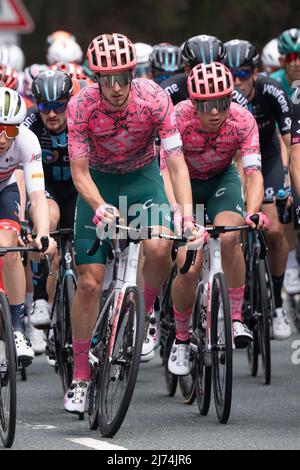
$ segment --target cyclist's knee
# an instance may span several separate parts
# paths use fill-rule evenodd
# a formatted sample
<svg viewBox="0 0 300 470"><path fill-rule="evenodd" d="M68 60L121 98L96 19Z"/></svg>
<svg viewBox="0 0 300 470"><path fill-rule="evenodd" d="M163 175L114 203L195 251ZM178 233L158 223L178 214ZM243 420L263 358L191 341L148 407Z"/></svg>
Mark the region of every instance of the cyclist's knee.
<svg viewBox="0 0 300 470"><path fill-rule="evenodd" d="M79 295L89 301L93 298L98 297L103 284L104 274L104 270L95 269L94 270L92 266L90 269L86 267L78 267L78 282L77 291Z"/></svg>
<svg viewBox="0 0 300 470"><path fill-rule="evenodd" d="M234 251L239 250L240 248L240 236L238 232L229 232L224 234L223 234L221 238L222 254L224 256L228 255Z"/></svg>
<svg viewBox="0 0 300 470"><path fill-rule="evenodd" d="M155 265L157 269L165 269L168 262L171 262L171 253L172 243L164 240L153 240L154 243L148 244L144 252L146 258L145 262L149 263L150 262Z"/></svg>

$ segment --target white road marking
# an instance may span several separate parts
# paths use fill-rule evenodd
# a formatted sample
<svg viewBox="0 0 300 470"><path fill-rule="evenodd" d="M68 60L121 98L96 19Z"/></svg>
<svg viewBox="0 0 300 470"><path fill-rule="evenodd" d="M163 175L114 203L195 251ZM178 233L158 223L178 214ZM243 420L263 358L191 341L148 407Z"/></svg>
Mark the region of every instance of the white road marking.
<svg viewBox="0 0 300 470"><path fill-rule="evenodd" d="M65 439L67 440L74 443L88 447L98 450L129 450L123 447L111 444L96 439L90 438L74 438L72 439Z"/></svg>

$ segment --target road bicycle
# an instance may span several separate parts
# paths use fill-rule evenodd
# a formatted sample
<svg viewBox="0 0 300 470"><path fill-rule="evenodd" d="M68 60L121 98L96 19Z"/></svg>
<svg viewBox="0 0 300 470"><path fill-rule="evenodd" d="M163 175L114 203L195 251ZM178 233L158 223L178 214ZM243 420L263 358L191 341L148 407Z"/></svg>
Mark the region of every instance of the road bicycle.
<svg viewBox="0 0 300 470"><path fill-rule="evenodd" d="M14 442L16 423L17 404L16 389L16 369L22 365L17 362L14 334L11 319L10 309L8 299L3 285L2 276L2 257L9 253L17 253L40 252L39 250L32 248L13 248L0 248L0 435L2 442L5 447L10 448ZM43 251L47 250L49 243L49 239L45 237L41 239Z"/></svg>
<svg viewBox="0 0 300 470"><path fill-rule="evenodd" d="M145 239L156 237L150 228L135 229L117 224L115 226L118 233L112 243L113 266L111 283L107 289L107 297L100 313L95 327L89 356L92 369L92 380L90 386L88 411L91 430L99 427L101 433L105 438L114 436L122 424L130 404L138 374L144 337L144 300L141 292L137 285L137 271L140 247L140 242ZM101 241L97 239L93 247L88 253L92 256L98 250ZM157 237L174 240L178 238L167 235L161 234ZM127 247L122 246L124 242L124 232L128 241Z"/></svg>
<svg viewBox="0 0 300 470"><path fill-rule="evenodd" d="M73 241L74 233L73 229L65 229L60 229L50 234L57 242L59 264L58 269L54 299L51 314L51 329L47 331L46 348L46 353L50 360L55 361L55 369L60 375L64 394L72 383L73 373L73 356L72 339L71 316L71 309L77 286L77 278L74 266L73 245Z"/></svg>

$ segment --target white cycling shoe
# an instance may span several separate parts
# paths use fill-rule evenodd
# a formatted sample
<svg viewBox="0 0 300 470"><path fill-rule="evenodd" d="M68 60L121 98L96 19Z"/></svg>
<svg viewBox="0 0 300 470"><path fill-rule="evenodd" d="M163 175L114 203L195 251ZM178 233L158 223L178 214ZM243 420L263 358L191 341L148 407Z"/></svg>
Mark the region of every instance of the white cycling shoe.
<svg viewBox="0 0 300 470"><path fill-rule="evenodd" d="M16 352L18 363L24 367L26 367L30 365L35 356L35 354L31 346L30 342L21 331L15 331L14 334L16 348Z"/></svg>
<svg viewBox="0 0 300 470"><path fill-rule="evenodd" d="M73 381L66 393L64 399L64 407L66 411L70 413L79 415L83 415L86 409L86 404L88 392L89 382L82 380L73 380Z"/></svg>
<svg viewBox="0 0 300 470"><path fill-rule="evenodd" d="M237 349L243 349L245 348L250 344L248 343L253 341L253 337L250 331L246 325L239 321L233 321L233 332L234 342Z"/></svg>
<svg viewBox="0 0 300 470"><path fill-rule="evenodd" d="M29 339L32 346L33 352L34 350L35 355L40 355L44 353L46 349L46 342L44 338L44 332L41 330L36 329L32 324L31 324L29 320L26 326L26 334Z"/></svg>
<svg viewBox="0 0 300 470"><path fill-rule="evenodd" d="M175 375L182 376L188 375L192 369L192 363L190 359L190 344L176 344L176 339L173 344L168 362L168 368L171 373Z"/></svg>
<svg viewBox="0 0 300 470"><path fill-rule="evenodd" d="M273 333L274 339L280 340L284 340L290 337L292 333L290 324L285 311L281 308L277 308L276 311L276 316L273 317Z"/></svg>
<svg viewBox="0 0 300 470"><path fill-rule="evenodd" d="M294 295L300 293L300 279L299 268L295 267L291 268L287 268L285 272L284 282L283 284L284 288L289 295Z"/></svg>
<svg viewBox="0 0 300 470"><path fill-rule="evenodd" d="M50 316L51 312L51 308L49 304L46 300L42 299L37 299L33 304L33 308L30 315L30 321L33 326L38 329L46 329L50 328L51 324L51 320Z"/></svg>
<svg viewBox="0 0 300 470"><path fill-rule="evenodd" d="M147 315L145 317L145 331L141 357L141 362L148 362L154 358L155 356L156 334L156 328L153 327L151 323L151 317L153 316Z"/></svg>

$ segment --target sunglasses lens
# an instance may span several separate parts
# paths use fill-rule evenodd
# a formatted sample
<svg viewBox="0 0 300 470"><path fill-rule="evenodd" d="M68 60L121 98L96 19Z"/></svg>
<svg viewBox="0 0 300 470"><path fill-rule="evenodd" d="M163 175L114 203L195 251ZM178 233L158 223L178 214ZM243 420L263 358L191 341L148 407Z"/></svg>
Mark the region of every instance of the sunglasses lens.
<svg viewBox="0 0 300 470"><path fill-rule="evenodd" d="M232 71L233 78L239 78L240 80L244 80L249 79L252 73L250 70L236 70Z"/></svg>
<svg viewBox="0 0 300 470"><path fill-rule="evenodd" d="M63 102L45 103L41 102L39 103L38 104L38 108L39 112L46 114L49 114L51 111L52 110L57 114L64 112L67 108L68 103L67 102Z"/></svg>
<svg viewBox="0 0 300 470"><path fill-rule="evenodd" d="M118 83L120 87L123 87L127 85L131 82L133 78L132 73L121 73L123 74L109 75L100 75L99 74L98 81L101 86L105 86L109 88L113 88L116 82L117 83Z"/></svg>
<svg viewBox="0 0 300 470"><path fill-rule="evenodd" d="M19 134L19 128L16 126L0 126L0 134L1 136L3 132L4 133L6 138L8 139L12 139L18 136Z"/></svg>
<svg viewBox="0 0 300 470"><path fill-rule="evenodd" d="M203 112L210 112L214 109L215 109L219 112L223 112L228 110L230 106L231 102L231 97L226 97L219 99L215 100L203 101L197 101L197 107L198 111Z"/></svg>

